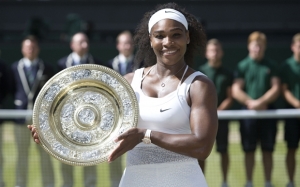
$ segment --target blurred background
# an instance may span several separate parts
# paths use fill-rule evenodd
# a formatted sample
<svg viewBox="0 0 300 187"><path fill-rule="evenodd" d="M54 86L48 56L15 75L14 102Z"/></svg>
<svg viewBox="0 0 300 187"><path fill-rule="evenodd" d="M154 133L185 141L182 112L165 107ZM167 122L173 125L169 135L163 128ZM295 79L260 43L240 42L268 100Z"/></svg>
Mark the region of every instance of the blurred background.
<svg viewBox="0 0 300 187"><path fill-rule="evenodd" d="M70 45L70 37L77 32L84 32L89 37L90 45L90 53L97 58L105 62L117 55L116 38L119 33L124 30L129 30L133 33L144 13L153 9L156 5L169 2L162 0L57 0L0 0L0 58L9 65L22 58L21 47L22 39L28 35L34 35L40 39L40 57L55 68L58 60L71 52ZM222 43L224 51L223 64L230 69L234 69L237 63L247 55L247 38L252 31L260 31L265 33L267 37L267 45L266 56L274 60L279 64L285 59L292 55L290 48L292 37L300 31L300 0L182 0L173 1L184 7L198 18L204 26L208 38L218 38ZM238 130L238 122L233 120L230 125L230 147L231 163L228 180L231 187L241 187L246 182L243 164L243 155L240 144L240 136ZM4 162L4 180L7 187L15 186L14 180L16 152L14 143L12 122L8 120L2 125L4 149L2 150ZM288 180L284 164L286 149L283 137L283 122L278 120L279 131L277 138L276 152L274 158L275 168L272 176L276 187L284 187ZM208 160L206 172L209 186L220 186L222 178L220 170L219 157L214 150ZM32 144L30 152L30 168L28 186L33 187L38 187L42 186L39 162L35 144ZM97 168L99 178L97 183L98 187L110 187L108 164L100 164ZM263 186L263 172L260 164L261 156L258 151L256 159L258 163L255 169L254 182L257 187ZM58 161L53 160L55 172L55 183L57 187L61 186L62 180ZM82 187L82 167L76 167L75 187ZM204 57L199 55L195 60L194 68L197 68L206 61ZM4 102L2 108L12 109L12 100L10 95ZM300 187L300 168L298 163L296 168L295 183ZM300 163L299 152L296 159Z"/></svg>

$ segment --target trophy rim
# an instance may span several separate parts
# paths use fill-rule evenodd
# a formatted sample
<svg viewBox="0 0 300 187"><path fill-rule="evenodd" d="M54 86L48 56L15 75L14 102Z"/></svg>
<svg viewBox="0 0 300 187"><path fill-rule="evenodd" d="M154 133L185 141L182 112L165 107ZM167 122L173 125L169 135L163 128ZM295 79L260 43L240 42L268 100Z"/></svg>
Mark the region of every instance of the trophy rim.
<svg viewBox="0 0 300 187"><path fill-rule="evenodd" d="M38 122L39 122L39 116L40 112L39 109L44 96L49 88L55 81L59 77L66 73L73 72L77 70L97 70L107 74L118 80L119 82L125 89L130 98L132 106L133 114L133 124L131 124L131 129L137 126L139 111L138 106L138 102L134 90L124 77L114 70L104 66L95 64L81 64L83 65L78 65L67 68L59 72L49 79L44 85L40 91L35 101L33 109L33 115L32 117L33 125L36 129L40 140L40 144L46 152L58 160L66 164L76 166L90 166L98 164L107 162L110 152L118 145L116 142L109 152L106 152L105 156L102 156L100 159L86 162L82 161L75 161L66 159L56 153L52 149L47 146L47 142L42 135ZM100 81L99 79L95 81ZM51 124L48 125L51 126Z"/></svg>

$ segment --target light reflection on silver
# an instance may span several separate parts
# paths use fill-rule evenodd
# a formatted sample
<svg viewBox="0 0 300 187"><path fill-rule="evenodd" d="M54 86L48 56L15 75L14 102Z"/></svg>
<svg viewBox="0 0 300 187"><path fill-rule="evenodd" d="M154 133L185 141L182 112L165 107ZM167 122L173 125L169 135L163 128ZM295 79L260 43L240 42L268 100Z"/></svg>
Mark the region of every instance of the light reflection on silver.
<svg viewBox="0 0 300 187"><path fill-rule="evenodd" d="M55 84L52 84L45 95L45 97L44 97L46 101L50 102L53 101L56 95L60 90L60 88L59 84L53 83Z"/></svg>
<svg viewBox="0 0 300 187"><path fill-rule="evenodd" d="M64 105L61 111L61 121L64 122L70 122L72 120L75 108L72 104L68 103L65 105Z"/></svg>
<svg viewBox="0 0 300 187"><path fill-rule="evenodd" d="M75 131L76 132L72 132L71 137L75 142L79 142L80 143L86 144L90 143L92 138L91 134L87 132L83 132Z"/></svg>
<svg viewBox="0 0 300 187"><path fill-rule="evenodd" d="M83 70L79 70L72 72L72 76L73 80L78 80L89 77L91 75L91 71L87 69L81 69Z"/></svg>
<svg viewBox="0 0 300 187"><path fill-rule="evenodd" d="M68 149L59 143L57 143L53 145L53 149L58 153L63 156L68 156L69 152L69 149Z"/></svg>
<svg viewBox="0 0 300 187"><path fill-rule="evenodd" d="M101 100L101 95L94 92L88 92L90 91L86 92L85 93L83 96L83 100L87 103L100 104Z"/></svg>
<svg viewBox="0 0 300 187"><path fill-rule="evenodd" d="M89 125L93 125L93 123L95 119L95 117L96 117L94 112L91 109L87 108L83 108L78 114L79 121L84 124Z"/></svg>
<svg viewBox="0 0 300 187"><path fill-rule="evenodd" d="M124 114L127 115L131 115L132 107L131 102L128 98L123 100L122 101L124 108Z"/></svg>
<svg viewBox="0 0 300 187"><path fill-rule="evenodd" d="M107 75L108 74L103 74L102 77L102 81L107 84L109 85L109 84L111 80L111 76Z"/></svg>
<svg viewBox="0 0 300 187"><path fill-rule="evenodd" d="M40 127L42 131L47 131L50 127L49 126L48 119L48 115L46 113L42 113L39 115Z"/></svg>
<svg viewBox="0 0 300 187"><path fill-rule="evenodd" d="M102 130L107 131L111 129L113 124L114 124L114 114L110 111L108 111L102 115L102 119L101 124L100 126Z"/></svg>
<svg viewBox="0 0 300 187"><path fill-rule="evenodd" d="M111 69L102 67L97 65L87 65L75 66L65 70L52 77L44 86L36 100L34 110L33 121L37 128L40 137L42 141L41 145L45 148L47 152L59 160L68 164L85 166L98 164L107 160L108 155L117 145L113 140L112 134L118 134L127 130L137 125L137 117L138 111L134 93L131 89L130 85L119 75Z"/></svg>

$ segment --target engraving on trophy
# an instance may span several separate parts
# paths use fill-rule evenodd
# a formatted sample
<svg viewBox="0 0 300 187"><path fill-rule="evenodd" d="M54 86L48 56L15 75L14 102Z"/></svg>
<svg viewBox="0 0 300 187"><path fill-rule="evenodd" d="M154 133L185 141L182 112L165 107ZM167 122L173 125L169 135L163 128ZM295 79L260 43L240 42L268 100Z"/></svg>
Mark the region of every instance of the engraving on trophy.
<svg viewBox="0 0 300 187"><path fill-rule="evenodd" d="M87 69L81 69L83 70L79 70L72 72L72 78L73 80L77 80L85 78L87 78L91 75L91 71Z"/></svg>
<svg viewBox="0 0 300 187"><path fill-rule="evenodd" d="M94 150L96 151L89 151L82 154L82 158L88 160L93 160L99 158L100 155L100 151L98 150Z"/></svg>
<svg viewBox="0 0 300 187"><path fill-rule="evenodd" d="M95 113L93 112L94 111L88 108L83 108L78 114L78 118L81 123L82 124L88 126L92 126L94 122L95 118Z"/></svg>
<svg viewBox="0 0 300 187"><path fill-rule="evenodd" d="M55 143L57 144L53 144L53 148L56 152L65 157L68 155L70 150L65 147L61 144L59 143Z"/></svg>
<svg viewBox="0 0 300 187"><path fill-rule="evenodd" d="M49 153L62 162L73 165L80 165L84 166L93 165L107 161L108 154L119 144L113 141L116 135L124 132L137 125L138 110L135 95L129 84L119 75L115 72L105 67L96 65L78 65L62 71L53 77L41 90L34 108L33 120L37 127L43 148Z"/></svg>
<svg viewBox="0 0 300 187"><path fill-rule="evenodd" d="M72 132L71 136L72 140L75 140L73 141L77 142L84 144L87 144L91 142L92 137L90 133L86 132L74 131L76 132Z"/></svg>
<svg viewBox="0 0 300 187"><path fill-rule="evenodd" d="M130 99L127 98L123 100L122 101L124 108L124 113L127 117L127 115L131 115L132 108Z"/></svg>
<svg viewBox="0 0 300 187"><path fill-rule="evenodd" d="M111 130L112 127L114 123L114 115L111 111L107 111L107 112L103 114L101 124L100 126L102 130L106 131Z"/></svg>
<svg viewBox="0 0 300 187"><path fill-rule="evenodd" d="M101 79L104 83L109 84L109 83L111 79L111 77L109 75L105 74L103 74L101 78Z"/></svg>
<svg viewBox="0 0 300 187"><path fill-rule="evenodd" d="M61 121L64 122L70 122L72 120L74 111L75 109L74 105L70 104L71 103L66 103L66 105L64 105L61 111Z"/></svg>
<svg viewBox="0 0 300 187"><path fill-rule="evenodd" d="M42 131L45 131L49 129L50 128L48 122L48 115L45 113L41 113L39 116L40 127Z"/></svg>
<svg viewBox="0 0 300 187"><path fill-rule="evenodd" d="M55 83L51 85L48 90L44 97L46 101L50 102L53 101L56 95L60 90L60 86L57 84Z"/></svg>
<svg viewBox="0 0 300 187"><path fill-rule="evenodd" d="M100 104L101 100L101 96L100 94L88 91L89 92L85 92L83 96L83 100L87 103L98 104Z"/></svg>

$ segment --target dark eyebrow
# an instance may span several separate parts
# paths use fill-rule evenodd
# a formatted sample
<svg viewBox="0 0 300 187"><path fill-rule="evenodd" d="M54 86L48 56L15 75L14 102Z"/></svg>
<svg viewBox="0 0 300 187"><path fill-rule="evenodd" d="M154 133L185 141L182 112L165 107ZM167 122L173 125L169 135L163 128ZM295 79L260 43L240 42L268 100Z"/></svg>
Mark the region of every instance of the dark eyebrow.
<svg viewBox="0 0 300 187"><path fill-rule="evenodd" d="M177 30L184 32L185 31L181 28L177 27L172 29L169 31L173 32ZM158 33L163 33L166 31L160 30L156 30L158 31L154 31L153 34L155 33L160 34Z"/></svg>

